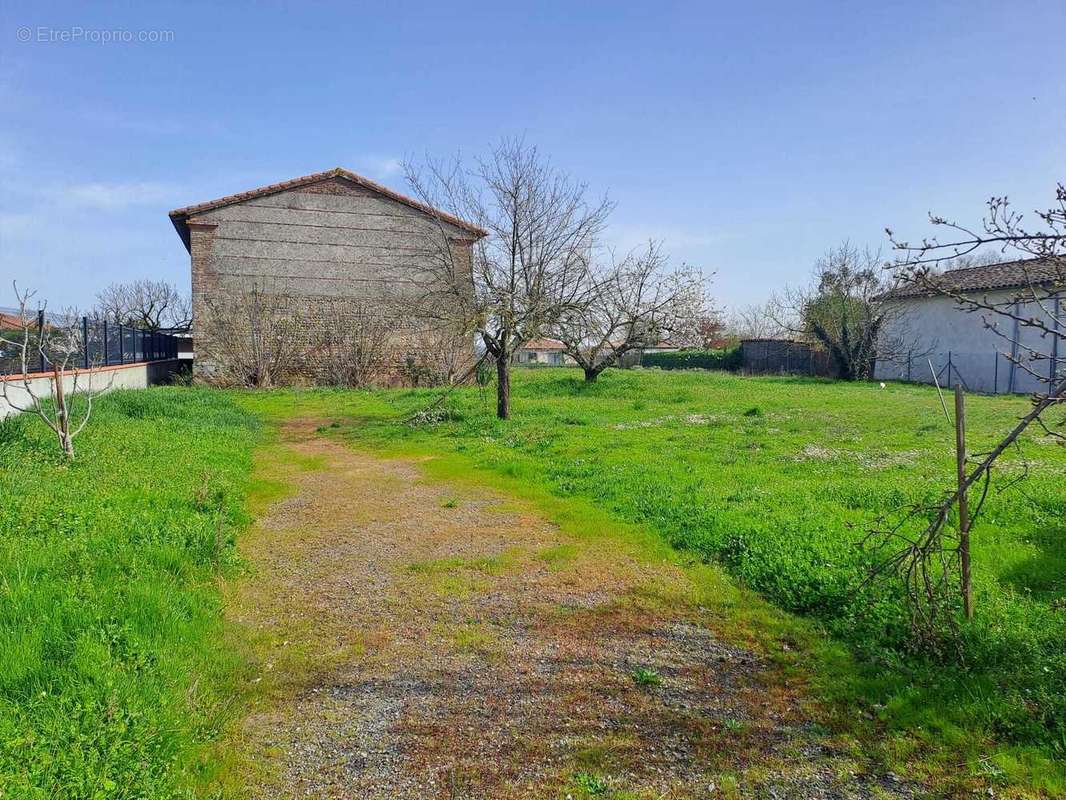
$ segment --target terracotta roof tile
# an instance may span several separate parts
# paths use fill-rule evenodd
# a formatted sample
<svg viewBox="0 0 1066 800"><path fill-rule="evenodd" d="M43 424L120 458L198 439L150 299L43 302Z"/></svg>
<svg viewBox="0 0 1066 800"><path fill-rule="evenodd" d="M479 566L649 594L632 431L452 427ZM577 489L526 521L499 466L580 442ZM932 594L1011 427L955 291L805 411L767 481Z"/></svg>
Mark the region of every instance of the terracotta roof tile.
<svg viewBox="0 0 1066 800"><path fill-rule="evenodd" d="M1059 283L1066 284L1066 258L1030 258L987 265L948 270L930 279L947 289L961 293L1006 289L1022 288L1030 285L1045 286ZM913 285L905 285L886 293L885 297L899 298L932 296L937 293L931 289Z"/></svg>
<svg viewBox="0 0 1066 800"><path fill-rule="evenodd" d="M523 345L521 349L532 350L563 350L564 346L562 342L557 340L545 338L530 340Z"/></svg>
<svg viewBox="0 0 1066 800"><path fill-rule="evenodd" d="M349 181L397 202L448 222L480 238L489 234L484 229L395 191L346 169L338 167L333 169L296 178L173 210L168 215L188 249L189 243L187 220L197 214L260 197L277 193L328 180L339 178Z"/></svg>

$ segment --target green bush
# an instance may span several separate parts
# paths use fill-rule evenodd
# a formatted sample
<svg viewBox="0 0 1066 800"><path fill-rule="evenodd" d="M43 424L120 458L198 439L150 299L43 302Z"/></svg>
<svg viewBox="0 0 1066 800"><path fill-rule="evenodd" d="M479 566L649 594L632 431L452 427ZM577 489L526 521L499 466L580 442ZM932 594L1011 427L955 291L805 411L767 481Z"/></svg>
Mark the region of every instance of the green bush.
<svg viewBox="0 0 1066 800"><path fill-rule="evenodd" d="M741 365L740 347L735 347L712 350L682 350L674 352L651 353L643 355L641 363L642 367L656 367L667 370L684 369L701 369L734 371L739 369Z"/></svg>

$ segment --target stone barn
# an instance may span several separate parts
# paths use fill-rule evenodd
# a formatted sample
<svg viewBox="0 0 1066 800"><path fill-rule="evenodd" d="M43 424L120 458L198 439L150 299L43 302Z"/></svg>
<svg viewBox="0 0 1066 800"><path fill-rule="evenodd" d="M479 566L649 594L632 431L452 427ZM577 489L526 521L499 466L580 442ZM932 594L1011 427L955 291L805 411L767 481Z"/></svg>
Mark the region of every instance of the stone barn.
<svg viewBox="0 0 1066 800"><path fill-rule="evenodd" d="M344 169L337 168L170 211L171 220L190 256L193 316L194 372L202 378L218 373L224 359L245 360L233 351L233 342L248 332L250 349L257 346L248 330L255 328L264 341L274 337L279 363L271 381L340 381L328 355L340 345L368 359L367 351L387 340L392 378L406 366L425 374L439 368L412 364L443 362L438 371L449 371L474 351L470 340L412 316L413 303L396 302L414 292L412 277L448 248L453 262L469 274L473 245L486 231ZM262 318L239 329L219 317L249 318L257 315ZM353 331L360 332L367 342L342 344ZM444 341L457 352L443 353Z"/></svg>

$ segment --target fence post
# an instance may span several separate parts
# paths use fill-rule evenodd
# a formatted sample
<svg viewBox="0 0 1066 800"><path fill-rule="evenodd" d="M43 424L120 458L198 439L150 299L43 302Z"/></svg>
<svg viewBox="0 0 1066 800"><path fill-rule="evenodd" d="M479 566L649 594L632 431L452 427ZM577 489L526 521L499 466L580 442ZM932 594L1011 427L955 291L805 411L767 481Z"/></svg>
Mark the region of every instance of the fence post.
<svg viewBox="0 0 1066 800"><path fill-rule="evenodd" d="M952 362L952 351L948 350L948 358L946 367L947 375L947 388L950 389L952 388L952 371L953 367Z"/></svg>
<svg viewBox="0 0 1066 800"><path fill-rule="evenodd" d="M38 339L39 365L40 371L44 372L46 368L46 360L44 350L44 310L39 308L37 321L38 329Z"/></svg>
<svg viewBox="0 0 1066 800"><path fill-rule="evenodd" d="M84 353L83 356L83 365L85 369L89 368L90 361L88 329L88 321L87 316L83 316L82 321L82 333Z"/></svg>
<svg viewBox="0 0 1066 800"><path fill-rule="evenodd" d="M1053 332L1051 347L1051 362L1049 378L1049 385L1052 389L1057 385L1058 375L1059 349L1059 341L1061 337L1058 333L1060 329L1061 311L1061 294L1056 294L1054 301L1054 316L1052 324Z"/></svg>
<svg viewBox="0 0 1066 800"><path fill-rule="evenodd" d="M998 394L998 381L999 357L1000 355L997 349L994 353L994 381L993 394Z"/></svg>
<svg viewBox="0 0 1066 800"><path fill-rule="evenodd" d="M955 414L957 477L958 482L959 544L961 575L961 586L964 614L968 620L973 618L973 606L970 555L970 521L967 496L963 488L966 478L965 408L964 394L961 385L955 384Z"/></svg>
<svg viewBox="0 0 1066 800"><path fill-rule="evenodd" d="M103 361L103 366L109 366L109 361L108 324L106 317L102 323Z"/></svg>
<svg viewBox="0 0 1066 800"><path fill-rule="evenodd" d="M119 360L119 365L124 364L124 326L119 322L118 329L118 337L119 346L118 350Z"/></svg>
<svg viewBox="0 0 1066 800"><path fill-rule="evenodd" d="M907 357L907 376L906 380L911 383L912 375L912 365L913 351L909 349Z"/></svg>

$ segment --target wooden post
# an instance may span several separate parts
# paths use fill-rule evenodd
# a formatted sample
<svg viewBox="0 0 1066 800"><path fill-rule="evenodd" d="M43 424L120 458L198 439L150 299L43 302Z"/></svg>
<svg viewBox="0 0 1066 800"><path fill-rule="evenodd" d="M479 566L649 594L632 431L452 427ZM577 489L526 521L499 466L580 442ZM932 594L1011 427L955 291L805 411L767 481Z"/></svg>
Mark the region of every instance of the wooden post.
<svg viewBox="0 0 1066 800"><path fill-rule="evenodd" d="M973 618L973 603L971 577L970 548L970 519L966 492L962 490L966 480L965 408L964 394L961 385L955 384L955 414L957 477L960 492L958 502L960 540L959 547L961 566L961 586L964 614L968 620Z"/></svg>
<svg viewBox="0 0 1066 800"><path fill-rule="evenodd" d="M46 368L45 345L45 313L43 309L39 309L37 317L38 339L39 363L39 370L44 373Z"/></svg>
<svg viewBox="0 0 1066 800"><path fill-rule="evenodd" d="M88 321L87 316L83 316L81 323L82 331L82 339L84 348L83 365L85 369L89 369L90 363Z"/></svg>

